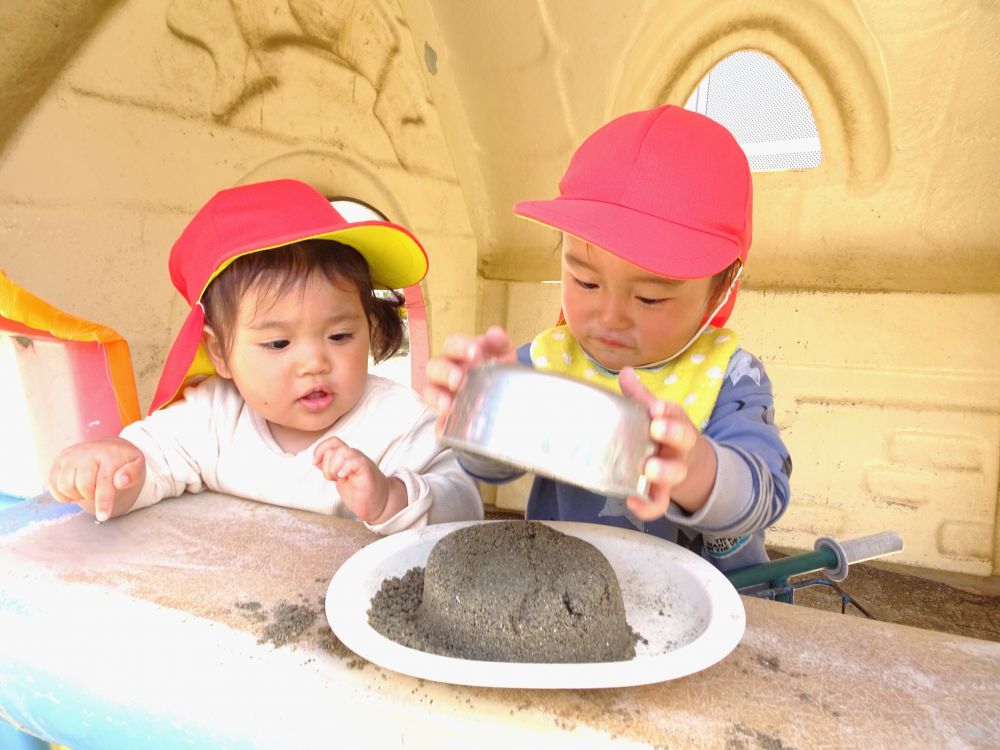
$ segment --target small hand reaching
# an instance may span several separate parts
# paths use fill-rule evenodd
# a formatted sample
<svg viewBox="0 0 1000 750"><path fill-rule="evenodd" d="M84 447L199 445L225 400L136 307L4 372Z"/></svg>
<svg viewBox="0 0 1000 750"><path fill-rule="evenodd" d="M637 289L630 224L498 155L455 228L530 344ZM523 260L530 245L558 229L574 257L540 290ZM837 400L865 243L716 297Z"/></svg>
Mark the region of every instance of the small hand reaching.
<svg viewBox="0 0 1000 750"><path fill-rule="evenodd" d="M716 469L715 453L708 441L697 429L679 404L657 399L641 383L632 368L624 368L618 378L623 394L646 404L650 417L650 436L657 447L656 453L647 460L644 471L650 486L648 501L638 497L629 498L626 505L640 520L651 521L663 516L672 500L690 514L704 506L713 487Z"/></svg>
<svg viewBox="0 0 1000 750"><path fill-rule="evenodd" d="M135 502L145 479L145 458L141 451L131 443L121 438L109 438L75 445L62 450L55 459L49 475L49 491L57 501L78 503L85 512L94 514L98 522L127 512Z"/></svg>
<svg viewBox="0 0 1000 750"><path fill-rule="evenodd" d="M361 520L370 524L376 524L387 520L404 508L407 503L406 487L398 478L385 476L374 462L363 453L349 446L337 437L330 437L318 444L314 451L314 463L322 472L325 478L336 483L341 498L347 507Z"/></svg>
<svg viewBox="0 0 1000 750"><path fill-rule="evenodd" d="M443 355L431 358L426 366L427 382L423 395L428 405L439 413L437 428L439 432L443 426L445 419L453 404L455 394L464 380L466 373L475 365L492 360L511 362L516 361L516 353L510 338L504 329L498 326L491 326L482 336L472 337L459 334L448 336L445 341Z"/></svg>

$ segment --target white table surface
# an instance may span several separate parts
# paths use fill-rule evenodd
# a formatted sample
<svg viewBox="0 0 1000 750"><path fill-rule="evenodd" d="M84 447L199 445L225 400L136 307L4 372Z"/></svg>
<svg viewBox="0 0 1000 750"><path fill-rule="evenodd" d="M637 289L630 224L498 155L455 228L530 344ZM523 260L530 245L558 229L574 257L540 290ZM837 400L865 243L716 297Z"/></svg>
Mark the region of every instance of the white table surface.
<svg viewBox="0 0 1000 750"><path fill-rule="evenodd" d="M718 664L687 677L645 686L594 690L545 690L460 687L401 675L363 660L335 640L323 613L323 598L332 575L350 554L377 538L358 524L208 493L174 499L99 526L73 508L39 497L0 512L0 716L36 735L80 750L126 748L251 748L374 747L493 748L532 747L841 748L1000 748L1000 644L744 597L748 628L736 649ZM282 604L309 624L288 643L276 645L273 630Z"/></svg>

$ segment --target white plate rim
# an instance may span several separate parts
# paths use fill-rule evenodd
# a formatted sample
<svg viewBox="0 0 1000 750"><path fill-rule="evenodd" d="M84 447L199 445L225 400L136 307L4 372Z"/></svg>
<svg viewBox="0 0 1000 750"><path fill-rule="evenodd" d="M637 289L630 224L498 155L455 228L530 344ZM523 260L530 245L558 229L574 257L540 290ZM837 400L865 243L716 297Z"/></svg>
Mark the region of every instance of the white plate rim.
<svg viewBox="0 0 1000 750"><path fill-rule="evenodd" d="M711 611L703 631L693 640L667 653L634 657L628 661L564 664L478 661L443 656L412 649L382 636L367 624L367 610L378 587L363 590L355 583L407 548L418 544L424 560L437 540L460 527L499 521L488 520L447 523L401 532L375 541L350 556L334 574L327 589L325 608L328 623L339 640L356 654L382 667L414 677L457 685L529 689L604 688L635 686L670 680L696 673L722 660L736 647L744 635L746 620L742 600L727 578L709 562L683 547L651 535L607 525L560 521L540 521L548 526L592 543L604 537L626 538L632 543L642 545L653 557L669 555L671 565L681 565L704 585ZM610 563L617 573L620 561L606 552ZM623 587L623 597L629 598Z"/></svg>

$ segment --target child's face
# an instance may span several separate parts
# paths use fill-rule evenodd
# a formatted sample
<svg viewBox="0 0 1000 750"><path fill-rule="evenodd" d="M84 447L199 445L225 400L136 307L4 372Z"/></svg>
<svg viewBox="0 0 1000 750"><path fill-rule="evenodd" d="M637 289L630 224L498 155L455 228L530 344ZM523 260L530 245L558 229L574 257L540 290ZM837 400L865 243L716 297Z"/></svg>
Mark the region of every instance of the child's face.
<svg viewBox="0 0 1000 750"><path fill-rule="evenodd" d="M307 447L359 401L366 383L369 351L369 326L357 288L349 281L339 279L336 285L321 274L316 273L281 296L259 299L259 289L251 288L241 301L230 356L224 359L212 332L206 329L206 347L219 374L232 380L247 404L265 419L276 442L287 452L297 452Z"/></svg>
<svg viewBox="0 0 1000 750"><path fill-rule="evenodd" d="M564 233L562 247L562 309L567 325L585 351L604 367L616 371L628 366L636 367L661 361L673 355L691 339L701 325L715 287L712 277L690 280L673 280L647 272L598 247Z"/></svg>

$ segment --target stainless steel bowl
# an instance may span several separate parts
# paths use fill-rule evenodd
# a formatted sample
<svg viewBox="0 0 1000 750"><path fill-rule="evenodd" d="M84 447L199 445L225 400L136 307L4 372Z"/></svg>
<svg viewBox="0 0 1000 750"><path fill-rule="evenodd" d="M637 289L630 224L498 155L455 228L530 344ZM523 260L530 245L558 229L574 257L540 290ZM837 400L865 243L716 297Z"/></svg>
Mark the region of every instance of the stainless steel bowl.
<svg viewBox="0 0 1000 750"><path fill-rule="evenodd" d="M569 377L540 371L522 365L489 363L471 369L455 396L454 404L444 424L441 442L457 451L577 485L605 495L647 497L647 483L642 472L646 460L656 449L649 435L649 418L645 407L632 399Z"/></svg>

